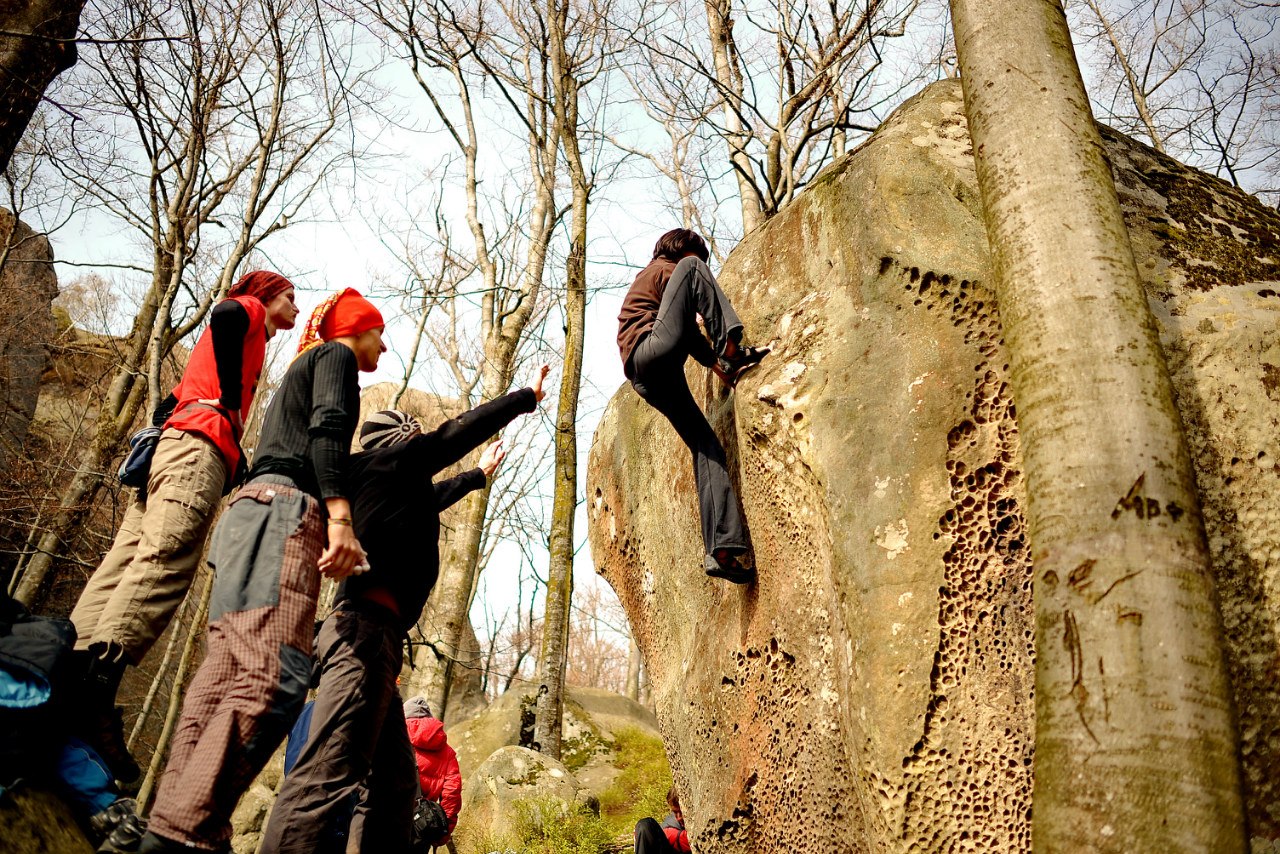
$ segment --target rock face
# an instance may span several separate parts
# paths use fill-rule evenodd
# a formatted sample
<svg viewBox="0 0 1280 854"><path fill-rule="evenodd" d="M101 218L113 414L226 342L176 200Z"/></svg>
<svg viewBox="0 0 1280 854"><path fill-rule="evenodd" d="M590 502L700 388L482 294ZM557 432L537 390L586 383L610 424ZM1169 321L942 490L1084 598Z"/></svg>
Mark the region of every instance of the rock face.
<svg viewBox="0 0 1280 854"><path fill-rule="evenodd" d="M574 766L581 782L598 796L612 779L602 768L608 766L609 744L621 729L630 727L657 736L657 722L652 713L632 700L605 690L568 685L563 720L563 754L566 762ZM457 753L464 782L493 753L505 746L528 746L532 736L533 718L532 696L513 689L500 696L481 713L470 719L448 727L449 743Z"/></svg>
<svg viewBox="0 0 1280 854"><path fill-rule="evenodd" d="M598 567L620 596L642 649L695 851L749 853L785 838L793 851L1029 851L1034 725L1033 612L1018 434L959 83L932 85L897 111L866 144L825 171L802 196L735 249L720 275L754 342L772 342L774 353L730 395L692 362L687 377L726 447L740 487L760 575L757 585L741 588L704 578L690 458L666 421L624 386L611 401L591 447L587 495L592 552ZM1276 488L1280 386L1280 215L1226 185L1109 131L1105 137L1151 307L1157 319L1195 459L1228 640L1240 725L1251 836L1258 846L1280 835L1280 700L1275 671L1280 609L1280 492Z"/></svg>
<svg viewBox="0 0 1280 854"><path fill-rule="evenodd" d="M0 254L5 254L0 280L0 471L5 470L8 457L24 443L28 427L35 412L40 389L40 379L49 361L48 347L56 333L51 303L58 293L57 279L52 265L53 253L47 238L34 232L7 210L0 209Z"/></svg>
<svg viewBox="0 0 1280 854"><path fill-rule="evenodd" d="M509 746L498 749L465 781L463 811L459 821L459 835L466 838L460 842L464 850L487 851L490 844L497 844L514 830L518 812L516 801L550 804L566 812L577 802L581 790L573 776L563 764L545 755L523 747Z"/></svg>

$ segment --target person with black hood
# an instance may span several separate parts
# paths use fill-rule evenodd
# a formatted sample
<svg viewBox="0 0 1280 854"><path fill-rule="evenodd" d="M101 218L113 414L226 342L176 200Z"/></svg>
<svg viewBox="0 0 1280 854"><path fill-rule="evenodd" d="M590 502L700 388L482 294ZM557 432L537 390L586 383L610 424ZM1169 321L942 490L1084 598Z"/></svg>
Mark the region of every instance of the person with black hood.
<svg viewBox="0 0 1280 854"><path fill-rule="evenodd" d="M367 788L360 808L367 818L347 842L347 852L405 852L411 841L413 807L418 789L404 713L396 692L396 678L402 666L402 640L418 619L439 574L439 513L472 491L484 487L505 455L499 439L484 450L479 467L437 484L431 478L463 457L519 415L533 412L544 396L542 385L550 368L542 366L530 386L476 407L426 433L412 416L392 409L368 417L360 431L362 451L351 456L347 482L356 534L367 554L369 570L342 583L334 609L321 627L316 647L322 671L308 738L291 773L284 779L262 840L261 854L309 854L327 851L336 823L349 820L349 795L363 785Z"/></svg>

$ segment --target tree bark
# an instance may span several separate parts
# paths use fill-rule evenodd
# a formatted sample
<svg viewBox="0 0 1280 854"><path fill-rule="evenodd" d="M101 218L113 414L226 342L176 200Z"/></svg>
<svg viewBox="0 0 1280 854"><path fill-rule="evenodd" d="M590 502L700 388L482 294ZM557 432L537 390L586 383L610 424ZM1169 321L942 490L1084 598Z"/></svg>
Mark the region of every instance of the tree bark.
<svg viewBox="0 0 1280 854"><path fill-rule="evenodd" d="M553 79L556 85L555 100L556 123L572 185L570 249L566 262L565 351L557 414L553 505L549 545L548 587L538 671L539 676L534 739L541 751L559 760L561 753L561 729L573 583L574 546L573 534L577 495L577 457L576 426L582 367L586 304L587 220L590 186L579 145L579 81L566 45L569 0L552 0L548 3Z"/></svg>
<svg viewBox="0 0 1280 854"><path fill-rule="evenodd" d="M151 796L154 792L166 762L168 749L177 724L185 692L186 677L192 665L197 645L195 640L205 634L205 626L215 574L208 570L200 598L199 605L191 623L175 677L162 730L136 799L139 813L145 816Z"/></svg>
<svg viewBox="0 0 1280 854"><path fill-rule="evenodd" d="M990 3L985 0L950 0L958 55L986 222L998 277L997 291L1028 482L1037 625L1036 738L1033 845L1036 852L1245 851L1236 736L1221 647L1221 633L1194 477L1158 338L1136 270L1129 239L1059 1Z"/></svg>
<svg viewBox="0 0 1280 854"><path fill-rule="evenodd" d="M744 235L749 234L765 222L764 205L755 183L755 171L745 148L749 133L742 124L742 90L732 58L732 0L706 0L705 5L718 94L723 104L729 160L735 174L739 192Z"/></svg>
<svg viewBox="0 0 1280 854"><path fill-rule="evenodd" d="M78 0L18 0L5 4L0 16L0 146L0 172L7 169L13 153L48 86L57 75L75 64L77 56L75 42L83 3Z"/></svg>

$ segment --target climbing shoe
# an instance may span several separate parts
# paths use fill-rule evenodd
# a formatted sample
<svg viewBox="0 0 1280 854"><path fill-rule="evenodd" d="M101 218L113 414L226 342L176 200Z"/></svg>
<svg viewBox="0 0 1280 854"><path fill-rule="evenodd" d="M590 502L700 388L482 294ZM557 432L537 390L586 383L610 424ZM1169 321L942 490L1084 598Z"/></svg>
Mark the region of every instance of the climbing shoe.
<svg viewBox="0 0 1280 854"><path fill-rule="evenodd" d="M121 819L97 850L98 854L134 854L140 851L142 839L146 833L147 822L137 816L135 812L129 810Z"/></svg>
<svg viewBox="0 0 1280 854"><path fill-rule="evenodd" d="M705 573L710 577L723 579L736 584L749 584L756 580L756 573L754 568L744 561L744 554L735 554L726 549L717 549L714 553L707 555L704 560Z"/></svg>
<svg viewBox="0 0 1280 854"><path fill-rule="evenodd" d="M735 387L740 378L758 365L772 351L767 347L755 347L738 344L732 356L722 356L719 360L719 365L730 387Z"/></svg>
<svg viewBox="0 0 1280 854"><path fill-rule="evenodd" d="M105 809L91 816L89 820L89 827L93 838L99 840L107 838L126 816L136 814L136 801L131 798L123 797L116 800Z"/></svg>

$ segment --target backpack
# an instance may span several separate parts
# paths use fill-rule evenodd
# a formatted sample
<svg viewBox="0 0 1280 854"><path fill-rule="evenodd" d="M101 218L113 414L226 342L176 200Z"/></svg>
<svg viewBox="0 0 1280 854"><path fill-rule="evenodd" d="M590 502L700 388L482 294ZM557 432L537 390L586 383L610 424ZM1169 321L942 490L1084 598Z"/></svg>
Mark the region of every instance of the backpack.
<svg viewBox="0 0 1280 854"><path fill-rule="evenodd" d="M437 844L448 836L449 832L448 818L441 804L421 795L417 799L413 813L413 842L412 851L416 854L430 854Z"/></svg>
<svg viewBox="0 0 1280 854"><path fill-rule="evenodd" d="M19 777L50 768L66 736L60 700L71 679L72 649L76 636L74 626L67 620L47 618L30 614L23 605L0 590L0 787L8 787Z"/></svg>

